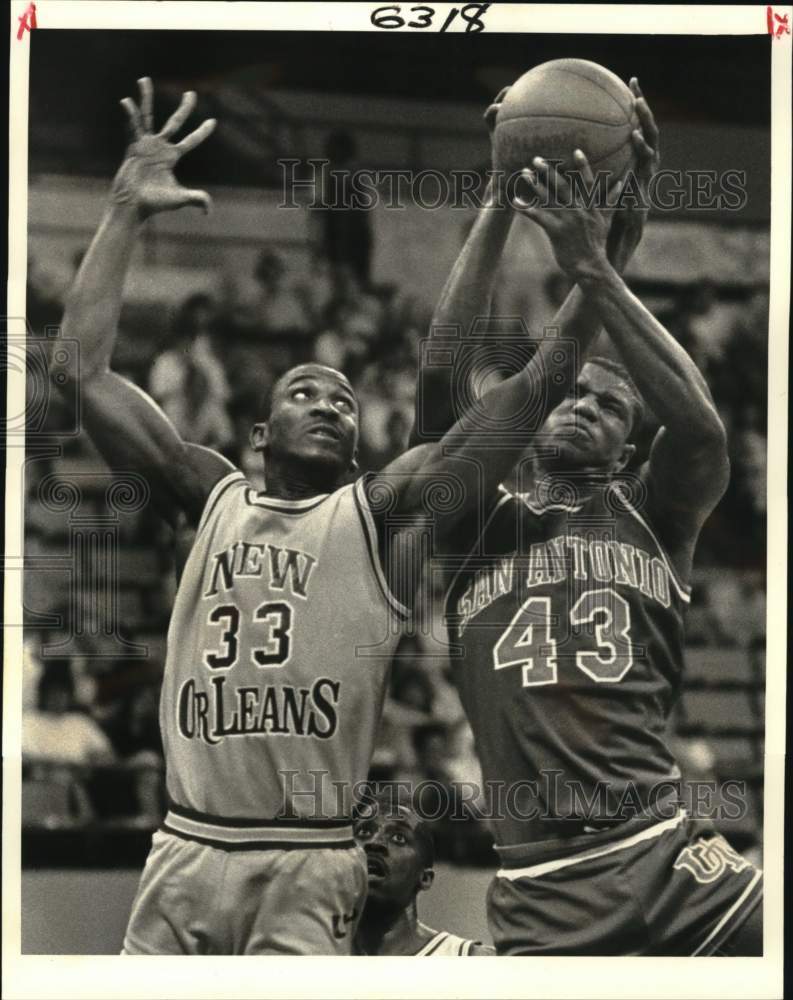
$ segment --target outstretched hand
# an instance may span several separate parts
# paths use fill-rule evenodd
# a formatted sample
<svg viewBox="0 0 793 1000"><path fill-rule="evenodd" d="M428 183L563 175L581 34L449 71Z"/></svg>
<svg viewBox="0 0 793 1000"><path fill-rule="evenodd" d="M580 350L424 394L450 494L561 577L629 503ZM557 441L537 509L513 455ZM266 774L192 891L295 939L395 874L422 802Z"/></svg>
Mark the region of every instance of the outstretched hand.
<svg viewBox="0 0 793 1000"><path fill-rule="evenodd" d="M635 174L642 203L637 205L633 199L614 214L611 230L608 240L608 258L619 272L623 271L641 240L649 211L649 183L660 166L659 130L652 112L639 86L638 80L635 76L628 84L634 97L634 107L641 126L632 132L631 138L636 158Z"/></svg>
<svg viewBox="0 0 793 1000"><path fill-rule="evenodd" d="M608 264L606 247L611 221L622 186L620 181L609 191L607 203L595 206L595 198L585 198L578 185L572 184L562 172L541 158L537 156L533 162L534 171L524 170L521 175L537 196L537 203L531 203L517 196L512 203L515 210L536 222L549 236L556 261L562 270L575 282L589 276ZM594 191L596 184L592 170L584 153L579 149L574 152L574 163L588 193Z"/></svg>
<svg viewBox="0 0 793 1000"><path fill-rule="evenodd" d="M175 165L183 155L196 147L210 135L216 126L216 119L209 119L178 142L171 141L195 107L196 95L193 91L184 93L180 104L158 133L153 133L153 90L151 78L145 77L139 80L140 101L137 105L132 98L126 97L120 102L129 117L132 136L125 158L113 182L111 197L116 204L133 204L142 219L159 212L175 210L187 205L200 206L206 214L211 209L211 198L205 191L185 188L178 183L173 172Z"/></svg>
<svg viewBox="0 0 793 1000"><path fill-rule="evenodd" d="M637 176L645 191L649 182L658 169L660 164L659 130L652 112L639 86L638 79L635 77L630 79L629 86L635 98L635 108L640 124L640 128L633 131L632 140L637 156Z"/></svg>

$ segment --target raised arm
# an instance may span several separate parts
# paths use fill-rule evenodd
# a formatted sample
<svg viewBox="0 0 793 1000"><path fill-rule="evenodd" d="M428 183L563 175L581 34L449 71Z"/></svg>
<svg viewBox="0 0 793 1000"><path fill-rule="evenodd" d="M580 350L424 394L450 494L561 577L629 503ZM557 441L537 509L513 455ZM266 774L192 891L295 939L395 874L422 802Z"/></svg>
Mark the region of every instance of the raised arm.
<svg viewBox="0 0 793 1000"><path fill-rule="evenodd" d="M140 79L140 106L127 97L121 102L130 119L132 141L113 183L106 211L68 295L62 325L63 336L79 342L79 354L65 366L53 364L50 373L58 387L65 390L64 399L78 398L82 425L112 469L137 471L147 478L154 501L164 516L174 523L182 512L189 522L196 525L211 487L231 466L221 455L184 442L163 412L144 392L109 368L116 338L124 284L136 238L146 217L192 204L209 211L210 199L206 192L186 189L177 183L172 170L181 157L208 137L216 123L209 119L179 142L171 141L195 106L195 94L186 92L180 105L158 134L153 132L151 80Z"/></svg>
<svg viewBox="0 0 793 1000"><path fill-rule="evenodd" d="M365 482L378 531L381 551L392 588L402 602L410 605L419 581L421 561L429 554L464 555L478 538L499 485L527 456L527 449L546 416L568 392L583 361L583 355L599 325L588 321L568 327L566 339L542 338L527 365L485 393L451 425L440 442L418 445ZM531 181L540 198L548 197L547 166L540 165ZM427 549L426 531L431 526L432 538ZM604 234L608 232L608 221L603 219ZM578 291L576 301L584 297Z"/></svg>
<svg viewBox="0 0 793 1000"><path fill-rule="evenodd" d="M515 214L508 203L505 179L494 173L488 184L483 205L447 280L434 311L431 324L432 330L448 327L458 328L463 339L468 335L476 319L490 316L493 291L501 257ZM454 412L454 366L425 366L420 364L417 379L415 419L409 440L410 447L439 437L452 428L459 413ZM574 286L550 322L550 327L558 330L559 340L577 344L578 360L595 339L601 328L600 318L586 302L580 289ZM608 240L607 254L619 273L623 272L641 238L646 212L635 211L616 219ZM650 176L657 166L657 157L638 131L632 138L638 161ZM508 91L504 88L487 110L485 117L491 136L500 104ZM498 326L485 324L479 335L497 340L499 335ZM642 97L634 78L630 86L637 101ZM433 436L421 434L428 426L436 432Z"/></svg>
<svg viewBox="0 0 793 1000"><path fill-rule="evenodd" d="M484 202L446 282L433 312L431 332L447 328L458 328L463 339L468 335L475 320L490 315L491 301L500 259L515 215L497 190L497 183L492 177L486 189ZM417 381L414 423L409 438L410 447L434 439L446 432L455 422L454 389L454 371L452 366L424 366L420 360Z"/></svg>
<svg viewBox="0 0 793 1000"><path fill-rule="evenodd" d="M570 209L525 208L525 212L548 233L558 263L580 287L588 303L599 316L647 406L662 425L652 445L650 457L642 471L648 490L647 507L665 542L678 553L686 570L699 530L727 486L729 471L725 430L702 375L689 355L629 290L606 256L605 245L607 233L600 214L579 204ZM658 138L654 128L644 127L650 141ZM557 184L566 185L564 179L557 176ZM591 172L586 164L585 170L591 180Z"/></svg>
<svg viewBox="0 0 793 1000"><path fill-rule="evenodd" d="M412 607L421 582L422 568L428 556L463 557L479 537L499 485L527 456L527 448L538 425L536 402L539 394L545 394L546 410L552 409L569 388L571 367L567 351L555 351L542 343L525 367L482 395L476 405L462 414L439 443L418 445L379 472L366 478L364 486L377 529L380 552L392 593L404 604Z"/></svg>

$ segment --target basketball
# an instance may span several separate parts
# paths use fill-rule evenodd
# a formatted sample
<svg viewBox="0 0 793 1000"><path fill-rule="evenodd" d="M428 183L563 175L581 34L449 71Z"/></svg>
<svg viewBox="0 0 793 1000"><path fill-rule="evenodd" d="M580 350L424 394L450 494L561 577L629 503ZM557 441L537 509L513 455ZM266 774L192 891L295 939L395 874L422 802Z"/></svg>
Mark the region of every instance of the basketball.
<svg viewBox="0 0 793 1000"><path fill-rule="evenodd" d="M614 74L596 63L579 59L559 59L536 66L518 79L509 90L498 112L494 136L494 167L509 176L531 165L534 157L562 161L562 171L573 167L572 153L576 148L582 149L594 171L610 171L615 181L628 169L634 158L631 134L639 123L633 107L634 99L630 89Z"/></svg>

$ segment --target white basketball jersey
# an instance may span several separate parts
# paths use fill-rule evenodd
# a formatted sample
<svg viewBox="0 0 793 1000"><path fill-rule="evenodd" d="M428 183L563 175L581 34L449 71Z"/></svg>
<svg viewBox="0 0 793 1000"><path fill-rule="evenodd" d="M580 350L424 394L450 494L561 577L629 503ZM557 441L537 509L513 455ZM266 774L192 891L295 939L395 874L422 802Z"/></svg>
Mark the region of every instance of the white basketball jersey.
<svg viewBox="0 0 793 1000"><path fill-rule="evenodd" d="M349 817L355 785L366 780L382 706L390 662L408 611L390 594L379 562L376 532L361 481L332 493L294 502L258 494L238 470L223 478L210 493L177 593L168 634L168 647L160 709L170 800L183 816L268 819L288 816L304 820Z"/></svg>

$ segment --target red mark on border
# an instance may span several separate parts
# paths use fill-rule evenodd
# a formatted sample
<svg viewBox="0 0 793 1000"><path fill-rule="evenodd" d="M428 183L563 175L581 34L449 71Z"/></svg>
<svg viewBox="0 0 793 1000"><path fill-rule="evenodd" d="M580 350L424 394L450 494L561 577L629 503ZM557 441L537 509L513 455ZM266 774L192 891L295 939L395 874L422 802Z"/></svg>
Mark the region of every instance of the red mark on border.
<svg viewBox="0 0 793 1000"><path fill-rule="evenodd" d="M17 34L17 40L21 40L25 32L34 30L37 26L36 17L36 6L34 2L30 2L26 10L22 16L18 17L19 27Z"/></svg>
<svg viewBox="0 0 793 1000"><path fill-rule="evenodd" d="M773 38L778 39L784 34L790 35L791 33L788 21L788 14L780 15L773 12L772 6L767 6L767 26L768 32Z"/></svg>

